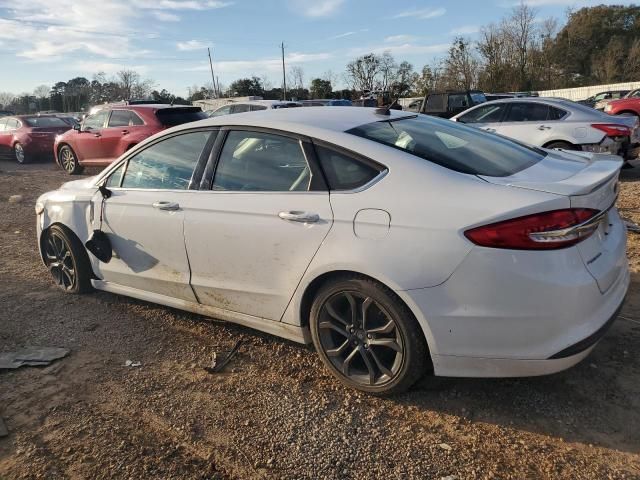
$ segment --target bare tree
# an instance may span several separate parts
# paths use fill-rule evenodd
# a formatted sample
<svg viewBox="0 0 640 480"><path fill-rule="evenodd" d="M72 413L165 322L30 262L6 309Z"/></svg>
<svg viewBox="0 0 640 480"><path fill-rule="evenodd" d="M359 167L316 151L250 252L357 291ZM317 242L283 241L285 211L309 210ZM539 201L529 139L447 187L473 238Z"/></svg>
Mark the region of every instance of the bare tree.
<svg viewBox="0 0 640 480"><path fill-rule="evenodd" d="M461 37L457 37L453 43L449 50L448 56L445 60L445 77L449 87L465 89L467 90L475 87L477 83L479 70L479 62L475 57L471 46L471 42Z"/></svg>
<svg viewBox="0 0 640 480"><path fill-rule="evenodd" d="M374 91L377 83L377 77L380 71L381 63L380 57L372 53L360 57L348 63L346 67L346 74L345 79L352 89L362 92L370 91Z"/></svg>
<svg viewBox="0 0 640 480"><path fill-rule="evenodd" d="M117 76L118 82L121 92L122 97L127 100L133 98L133 89L136 84L140 81L140 75L136 71L130 70L125 70L118 71Z"/></svg>
<svg viewBox="0 0 640 480"><path fill-rule="evenodd" d="M8 92L0 92L0 105L4 108L8 107L16 98L16 95L12 93Z"/></svg>
<svg viewBox="0 0 640 480"><path fill-rule="evenodd" d="M289 70L287 77L289 80L290 86L289 90L290 90L291 95L297 98L302 98L304 95L304 71L301 66L293 65Z"/></svg>
<svg viewBox="0 0 640 480"><path fill-rule="evenodd" d="M519 6L515 7L510 16L503 22L503 28L513 52L514 62L518 73L519 89L530 89L527 73L529 54L535 40L535 33L536 11L522 1Z"/></svg>

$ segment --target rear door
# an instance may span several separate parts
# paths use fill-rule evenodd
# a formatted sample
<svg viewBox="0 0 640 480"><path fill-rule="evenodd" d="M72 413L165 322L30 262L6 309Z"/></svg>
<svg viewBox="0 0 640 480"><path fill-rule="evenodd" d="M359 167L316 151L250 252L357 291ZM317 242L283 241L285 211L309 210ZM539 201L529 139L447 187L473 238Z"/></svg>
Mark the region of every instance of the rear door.
<svg viewBox="0 0 640 480"><path fill-rule="evenodd" d="M542 146L551 141L560 140L566 137L563 132L559 132L562 128L561 118L567 113L543 103L531 102L514 102L509 104L509 108L503 121L498 125L494 127L497 133L536 146Z"/></svg>
<svg viewBox="0 0 640 480"><path fill-rule="evenodd" d="M279 321L301 278L331 227L333 219L329 201L329 195L319 171L309 154L310 144L302 138L248 129L238 129L224 132L218 141L221 146L210 191L200 191L192 204L185 206L186 213L184 234L192 271L191 284L199 300L203 304L270 320Z"/></svg>
<svg viewBox="0 0 640 480"><path fill-rule="evenodd" d="M105 203L103 230L108 234L115 255L109 263L99 263L97 272L99 277L109 282L169 297L193 302L197 301L189 285L190 271L184 242L183 225L185 214L184 205L192 202L191 197L200 193L190 189L192 177L196 167L209 152L211 132L206 130L179 133L154 143L133 155L114 171L107 181L107 187L112 190L112 195ZM97 228L98 216L98 212L94 216L94 228ZM98 194L94 200L95 206L100 204Z"/></svg>
<svg viewBox="0 0 640 480"><path fill-rule="evenodd" d="M8 117L3 117L5 118L0 118L0 155L7 156L10 152L12 135L10 131L7 130L7 123Z"/></svg>
<svg viewBox="0 0 640 480"><path fill-rule="evenodd" d="M143 120L133 111L121 109L116 109L111 111L106 128L101 131L102 136L101 140L105 156L112 158L117 158L123 153L128 145L127 138L135 138L137 133L145 127Z"/></svg>

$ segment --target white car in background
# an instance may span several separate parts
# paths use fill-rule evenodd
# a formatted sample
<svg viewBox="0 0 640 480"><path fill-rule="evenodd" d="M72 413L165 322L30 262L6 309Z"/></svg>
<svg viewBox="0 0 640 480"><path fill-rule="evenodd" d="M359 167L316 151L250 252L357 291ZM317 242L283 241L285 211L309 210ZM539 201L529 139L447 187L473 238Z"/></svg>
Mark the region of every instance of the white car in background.
<svg viewBox="0 0 640 480"><path fill-rule="evenodd" d="M272 109L276 109L300 107L301 103L290 101L268 100L250 100L246 101L229 103L214 110L206 112L209 117L214 117L231 114L242 113Z"/></svg>
<svg viewBox="0 0 640 480"><path fill-rule="evenodd" d="M568 100L549 98L514 98L488 102L469 109L453 117L452 120L505 136L535 146L553 149L577 150L595 153L608 153L625 157L630 146L640 141L638 119L631 117L611 116L588 107Z"/></svg>
<svg viewBox="0 0 640 480"><path fill-rule="evenodd" d="M422 375L497 377L542 375L566 369L586 357L614 320L626 294L630 278L626 256L626 230L615 207L620 160L617 156L580 154L534 148L443 119L371 108L333 107L272 110L201 120L165 130L132 148L96 177L70 182L38 199L36 205L39 251L56 284L66 293L82 293L94 288L223 319L314 346L328 370L344 384L374 394L391 394L407 389ZM108 238L108 259L85 243L97 230Z"/></svg>

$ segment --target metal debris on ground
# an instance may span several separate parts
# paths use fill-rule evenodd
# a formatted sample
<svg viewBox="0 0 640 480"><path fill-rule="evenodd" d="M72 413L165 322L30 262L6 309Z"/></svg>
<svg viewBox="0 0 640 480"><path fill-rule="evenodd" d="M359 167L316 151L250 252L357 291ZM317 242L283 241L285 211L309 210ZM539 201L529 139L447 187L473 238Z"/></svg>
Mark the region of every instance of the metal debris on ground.
<svg viewBox="0 0 640 480"><path fill-rule="evenodd" d="M238 340L232 349L218 362L218 356L216 352L213 353L211 367L205 367L205 370L210 373L217 373L221 372L228 363L229 363L233 356L237 354L242 343L242 341Z"/></svg>
<svg viewBox="0 0 640 480"><path fill-rule="evenodd" d="M627 230L628 231L634 233L640 233L640 225L627 218L623 217L622 218L623 222Z"/></svg>
<svg viewBox="0 0 640 480"><path fill-rule="evenodd" d="M23 196L21 195L13 195L8 198L9 203L18 203L22 202L23 198Z"/></svg>
<svg viewBox="0 0 640 480"><path fill-rule="evenodd" d="M124 366L129 367L141 367L142 365L143 364L139 361L126 360Z"/></svg>
<svg viewBox="0 0 640 480"><path fill-rule="evenodd" d="M46 366L55 360L62 358L68 355L70 350L65 348L51 347L26 347L17 351L0 353L0 369L15 369L24 366Z"/></svg>

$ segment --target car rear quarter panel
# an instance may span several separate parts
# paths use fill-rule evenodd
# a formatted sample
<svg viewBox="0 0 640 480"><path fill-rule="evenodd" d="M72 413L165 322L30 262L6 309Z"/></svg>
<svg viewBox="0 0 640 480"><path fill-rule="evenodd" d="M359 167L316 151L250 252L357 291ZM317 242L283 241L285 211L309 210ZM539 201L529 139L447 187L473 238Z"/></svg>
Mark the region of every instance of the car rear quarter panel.
<svg viewBox="0 0 640 480"><path fill-rule="evenodd" d="M302 295L313 280L328 272L346 270L368 275L396 291L433 287L446 281L474 246L463 235L466 229L482 224L536 212L568 207L568 197L490 184L475 176L457 173L395 149L379 145L370 151L368 156L389 167L387 175L369 188L360 192L332 192L330 198L334 219L333 226L305 274L283 321L297 324ZM387 211L390 219L389 226L384 226L384 216L373 216L380 219L380 225L369 225L379 231L374 235L358 236L354 223L355 216L366 209ZM369 146L363 145L358 151L364 153Z"/></svg>

